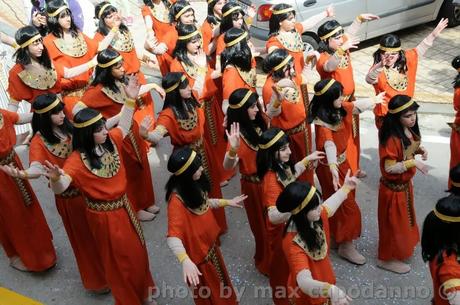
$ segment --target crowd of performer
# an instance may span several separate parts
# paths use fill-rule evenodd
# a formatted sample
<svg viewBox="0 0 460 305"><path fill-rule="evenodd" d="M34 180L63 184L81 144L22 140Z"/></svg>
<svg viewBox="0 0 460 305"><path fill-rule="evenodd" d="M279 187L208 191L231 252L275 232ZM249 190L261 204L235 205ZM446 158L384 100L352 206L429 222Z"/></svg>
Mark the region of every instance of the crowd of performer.
<svg viewBox="0 0 460 305"><path fill-rule="evenodd" d="M448 23L445 18L413 49L403 50L399 37L391 33L382 36L365 79L376 91L370 98L356 98L351 51L358 48L361 25L380 18L363 12L345 29L336 20L333 6L306 20L296 20L295 8L286 4L272 5L267 44L264 48L254 47L248 30L255 11L225 0L208 0L208 15L202 25L197 24L194 10L188 1L144 0L142 14L147 31L143 50L136 49L130 28L125 25L117 7L107 1L95 5L96 33L83 33L74 22L71 10L64 0L48 0L44 11L34 12L31 25L19 28L13 38L1 33L1 42L15 48L13 68L8 72L8 109L0 109L0 241L13 269L38 273L54 267L57 260L52 234L29 180L46 176L77 263L83 287L94 293L112 293L116 305L158 304L150 295L156 287L149 268L149 255L140 222L154 220L160 209L155 198L148 156L149 149L168 135L173 147L166 169L172 174L166 184L167 220L167 243L181 265L185 282L194 293L207 286L212 294L194 298L195 304L235 304L239 303L221 253L219 237L231 229L226 220L225 208L244 208L254 240L254 267L269 279L275 305L302 304L348 304L353 300L338 286L329 256L331 249L350 264L363 265L368 261L355 244L362 234L361 212L355 194L359 180L367 176L360 166L359 114L373 110L378 131L380 178L378 193L378 267L397 274L409 273L412 267L407 263L421 239L423 261L429 262L434 288L434 304L460 304L460 262L460 55L453 59L451 66L459 72L454 81L455 121L449 124L452 128L448 196L439 200L424 222L421 238L417 223L412 179L418 171L426 175L428 152L422 145L417 113L419 105L413 98L418 63ZM23 164L14 150L16 139L14 125L32 123L28 165ZM319 50L305 52L301 34L318 26ZM221 189L239 171L241 195L224 200ZM140 70L142 64L157 67L162 76L161 84L150 83ZM256 56L263 54L262 68L267 76L260 95L257 90ZM307 85L315 68L320 77L309 98ZM19 103L31 103L31 113L18 113ZM222 297L223 286L233 293ZM162 107L156 110L154 97ZM278 293L295 290L297 294Z"/></svg>

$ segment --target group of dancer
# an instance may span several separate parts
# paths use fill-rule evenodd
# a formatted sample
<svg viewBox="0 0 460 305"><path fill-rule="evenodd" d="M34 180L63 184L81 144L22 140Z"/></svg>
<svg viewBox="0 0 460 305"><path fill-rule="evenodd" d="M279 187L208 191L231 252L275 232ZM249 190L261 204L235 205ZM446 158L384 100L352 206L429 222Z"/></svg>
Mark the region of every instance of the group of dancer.
<svg viewBox="0 0 460 305"><path fill-rule="evenodd" d="M411 268L407 263L420 239L415 210L412 179L417 171L427 174L428 151L422 147L417 115L419 105L413 100L418 62L448 23L444 18L415 49L402 50L400 38L393 34L383 36L365 80L375 88L375 97L357 99L350 51L359 47L358 33L362 24L380 18L372 14L360 14L346 30L335 19L334 7L298 23L294 8L286 4L275 4L271 9L269 38L265 48L256 48L251 42L248 30L254 11L224 0L208 0L208 17L201 26L197 25L194 9L187 1L145 0L142 10L147 31L144 49L136 51L132 34L114 5L105 1L94 6L98 27L93 39L81 32L74 23L71 10L63 0L48 0L45 12L34 14L33 25L18 29L14 38L1 34L2 42L16 48L14 59L16 63L8 74L9 109L0 109L0 241L13 268L23 271L40 272L53 268L57 259L51 232L36 196L28 180L43 176L47 178L76 259L83 286L94 294L111 292L117 305L157 304L151 294L156 288L149 267L149 258L140 221L153 220L160 209L156 204L147 154L163 137L169 136L173 147L167 166L171 175L166 185L168 227L167 243L182 266L184 281L190 286L196 304L238 304L220 249L220 236L228 231L225 207L244 208L255 243L254 265L259 272L269 278L274 304L347 304L352 300L338 286L329 256L331 249L336 248L339 256L357 266L367 262L354 243L362 234L361 212L355 198L357 183L367 175L360 166L359 113L373 109L379 138L380 178L378 201L378 267L400 274L409 272ZM454 290L460 289L460 266L458 260L460 209L460 57L456 57L451 64L459 73L454 82L456 119L452 126L449 196L440 200L425 220L422 241L423 260L429 261L435 289L434 304L460 304ZM23 166L14 149L16 142L14 125L32 123L28 168ZM320 50L305 54L301 34L319 24ZM238 167L241 184L241 195L223 200L221 190L236 173ZM256 90L256 54L266 53L262 69L268 74L260 97ZM162 76L161 85L148 82L140 70L141 63L158 66ZM307 83L314 68L322 78L314 86L313 99L309 99ZM17 114L20 102L30 102L33 112ZM156 119L153 98L161 99L163 106ZM197 293L204 286L212 292L205 297ZM223 287L232 292L222 298Z"/></svg>

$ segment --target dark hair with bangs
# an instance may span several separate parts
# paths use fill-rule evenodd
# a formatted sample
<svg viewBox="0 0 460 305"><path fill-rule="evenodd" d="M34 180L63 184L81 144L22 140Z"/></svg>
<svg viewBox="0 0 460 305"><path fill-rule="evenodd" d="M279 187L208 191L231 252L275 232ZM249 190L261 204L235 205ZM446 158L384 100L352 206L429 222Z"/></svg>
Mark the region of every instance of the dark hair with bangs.
<svg viewBox="0 0 460 305"><path fill-rule="evenodd" d="M101 66L96 66L94 79L91 84L91 86L95 86L101 84L106 87L115 92L120 92L120 90L115 81L116 81L112 74L112 68L121 62L119 62L114 65L105 68L99 67ZM98 53L97 58L98 63L105 64L121 55L119 52L111 48L108 48L103 50ZM123 78L122 82L126 81Z"/></svg>
<svg viewBox="0 0 460 305"><path fill-rule="evenodd" d="M393 34L385 34L380 40L380 46L382 46L388 48L397 48L401 47L401 42L398 36L397 36ZM404 50L400 50L398 55L399 57L395 64L395 68L401 73L403 73L407 72L407 64ZM373 55L374 61L374 65L380 62L381 60L381 55L386 52L384 51L379 48L375 51Z"/></svg>
<svg viewBox="0 0 460 305"><path fill-rule="evenodd" d="M172 87L176 83L180 82L179 86L171 92L166 93L166 94L163 106L163 110L167 108L171 108L176 118L181 120L188 119L191 111L196 108L201 106L197 101L192 94L190 99L183 99L180 94L179 89L184 89L189 85L187 77L182 82L181 79L184 74L180 72L169 72L163 77L162 82L162 87L165 89Z"/></svg>
<svg viewBox="0 0 460 305"><path fill-rule="evenodd" d="M59 23L59 18L64 16L69 15L71 19L70 32L73 38L78 38L79 30L75 23L71 12L69 8L62 11L56 16L53 17L49 15L53 13L58 9L63 6L68 6L63 0L52 0L47 3L47 21L48 27L51 33L58 38L63 38L63 31Z"/></svg>
<svg viewBox="0 0 460 305"><path fill-rule="evenodd" d="M280 29L280 22L281 22L287 19L292 15L296 16L295 10L293 10L286 13L278 14L272 14L269 20L269 33L268 35L269 37L277 35ZM272 6L272 10L276 10L278 11L283 10L288 8L292 8L292 6L288 4L283 3Z"/></svg>
<svg viewBox="0 0 460 305"><path fill-rule="evenodd" d="M107 1L103 1L95 6L95 17L94 17L98 24L96 25L98 26L96 31L104 36L108 35L110 31L104 20L106 18L112 14L113 13L117 13L118 9ZM124 34L125 33L129 32L129 30L127 26L122 21L119 27L119 31ZM102 7L107 4L111 4L106 8L105 8L100 18L99 17L100 11Z"/></svg>
<svg viewBox="0 0 460 305"><path fill-rule="evenodd" d="M244 19L245 14L244 10L241 9L237 9L237 10L222 18L220 26L220 34L221 34L225 33L232 28L233 28L233 20L235 20L238 18L239 14L242 14L243 18L242 30L244 31L248 31L248 27ZM222 11L223 16L226 12L235 7L240 6L237 2L228 2L223 6Z"/></svg>
<svg viewBox="0 0 460 305"><path fill-rule="evenodd" d="M26 42L35 36L40 34L36 28L32 26L26 26L17 30L15 34L15 40L18 45L20 45ZM18 48L14 54L15 62L20 65L25 66L31 64L32 62L31 56L28 47L23 48ZM48 52L45 46L43 44L43 49L42 54L38 59L37 57L39 63L47 69L51 69L52 67L51 60L49 56Z"/></svg>
<svg viewBox="0 0 460 305"><path fill-rule="evenodd" d="M329 20L325 22L318 28L318 36L321 37L328 34L329 33L340 26L341 26L339 22L336 20ZM333 50L329 45L329 39L334 38L344 34L344 30L342 29L337 32L333 35L324 40L320 40L318 50L320 53L325 52L332 54L337 50Z"/></svg>
<svg viewBox="0 0 460 305"><path fill-rule="evenodd" d="M180 17L184 14L190 11L192 11L194 16L194 20L196 24L196 18L194 9L192 7L188 9L184 12L176 20L176 15L184 8L191 4L187 1L183 0L179 0L173 4L170 8L169 14L170 22L172 23L176 23L176 29L177 29L179 25L183 25L184 24L180 22Z"/></svg>
<svg viewBox="0 0 460 305"><path fill-rule="evenodd" d="M271 75L274 80L279 80L285 78L285 67L279 69L275 71L273 71L274 67L278 66L282 61L286 59L289 55L288 51L285 49L278 48L273 51L264 59L263 64L263 71L268 74L272 74ZM294 60L293 58L286 64L288 65L292 65L294 64Z"/></svg>
<svg viewBox="0 0 460 305"><path fill-rule="evenodd" d="M314 95L311 102L309 106L309 112L308 116L309 120L309 123L312 123L315 118L319 118L323 122L333 125L340 123L347 113L343 107L339 108L335 108L333 104L343 93L343 87L341 83L337 81L334 81L330 88L324 93L320 95ZM321 91L329 82L332 79L323 79L316 83L314 87L314 91L317 92Z"/></svg>
<svg viewBox="0 0 460 305"><path fill-rule="evenodd" d="M214 8L216 4L219 0L211 0L213 1L208 1L207 16L207 18L206 19L209 24L217 25L221 23L221 21L220 17L216 16L214 13Z"/></svg>
<svg viewBox="0 0 460 305"><path fill-rule="evenodd" d="M59 113L64 110L64 105L61 100L61 102L49 111L41 114L34 112L32 120L32 127L34 136L38 131L48 143L53 144L57 144L61 142L61 139L54 133L53 129L53 125L52 121L51 116ZM58 98L56 94L52 93L45 93L47 94L40 95L36 97L32 104L33 110L40 110L45 108L50 105ZM56 126L62 133L71 137L73 128L71 122L65 117L63 124L59 126Z"/></svg>
<svg viewBox="0 0 460 305"><path fill-rule="evenodd" d="M252 54L247 41L249 37L239 42L234 45L225 48L221 55L222 66L221 70L224 71L227 65L232 65L239 68L244 71L250 71L252 68ZM232 28L226 32L224 36L224 41L226 44L230 42L244 34L245 30L234 28Z"/></svg>
<svg viewBox="0 0 460 305"><path fill-rule="evenodd" d="M180 61L184 63L188 66L192 66L195 64L193 64L188 56L187 45L189 42L194 41L198 39L202 40L201 34L197 34L187 39L181 40L177 39L176 46L173 52L174 57L175 57ZM185 36L190 34L196 31L197 27L194 25L188 25L182 24L177 27L178 36Z"/></svg>

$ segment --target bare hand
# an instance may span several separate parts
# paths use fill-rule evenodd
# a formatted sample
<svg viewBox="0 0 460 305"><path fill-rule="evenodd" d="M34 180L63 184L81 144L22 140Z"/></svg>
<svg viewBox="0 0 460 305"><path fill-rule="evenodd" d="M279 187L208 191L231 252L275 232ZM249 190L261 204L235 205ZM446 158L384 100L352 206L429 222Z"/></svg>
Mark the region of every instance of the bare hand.
<svg viewBox="0 0 460 305"><path fill-rule="evenodd" d="M226 128L225 132L226 131L227 138L230 145L234 150L238 150L238 149L240 145L240 130L239 123L234 122L230 127L230 133Z"/></svg>
<svg viewBox="0 0 460 305"><path fill-rule="evenodd" d="M434 30L432 31L431 35L433 35L435 37L439 36L440 34L448 25L449 20L446 18L442 18Z"/></svg>
<svg viewBox="0 0 460 305"><path fill-rule="evenodd" d="M149 130L152 128L153 124L154 121L152 116L146 116L141 122L141 123L139 126L139 134L140 134L142 138L146 139L148 136Z"/></svg>
<svg viewBox="0 0 460 305"><path fill-rule="evenodd" d="M207 61L205 51L204 53L203 49L199 49L197 53L195 55L191 56L192 61L198 66L201 67L206 67L207 65Z"/></svg>
<svg viewBox="0 0 460 305"><path fill-rule="evenodd" d="M154 54L159 55L164 54L168 49L165 43L161 43L157 44L152 50Z"/></svg>
<svg viewBox="0 0 460 305"><path fill-rule="evenodd" d="M352 299L342 290L336 286L335 285L330 288L330 293L331 303L334 305L347 305L350 303Z"/></svg>
<svg viewBox="0 0 460 305"><path fill-rule="evenodd" d="M251 4L247 9L247 11L246 12L249 17L252 18L256 15L257 11L256 13L256 6L253 4Z"/></svg>
<svg viewBox="0 0 460 305"><path fill-rule="evenodd" d="M140 88L140 84L138 83L138 79L137 75L132 74L127 77L128 79L128 84L123 86L124 91L127 97L135 100L138 97Z"/></svg>
<svg viewBox="0 0 460 305"><path fill-rule="evenodd" d="M163 88L155 84L154 88L153 86L153 90L154 90L159 94L163 101L165 99L166 93Z"/></svg>
<svg viewBox="0 0 460 305"><path fill-rule="evenodd" d="M247 199L248 196L246 195L240 195L228 200L228 206L236 207L241 208L243 208L243 203L245 199Z"/></svg>
<svg viewBox="0 0 460 305"><path fill-rule="evenodd" d="M13 163L10 163L12 164L1 166L0 165L0 170L12 177L17 178L25 179L26 177L26 176L23 170L21 170L13 165Z"/></svg>
<svg viewBox="0 0 460 305"><path fill-rule="evenodd" d="M189 283L191 287L192 286L196 287L200 283L199 276L202 275L202 274L197 267L190 259L191 258L187 258L182 262L183 272L183 278L185 283Z"/></svg>
<svg viewBox="0 0 460 305"><path fill-rule="evenodd" d="M42 174L47 177L51 180L53 181L57 181L63 173L63 171L64 170L60 169L58 165L55 165L50 162L46 160L45 161L43 166L45 170L45 173Z"/></svg>
<svg viewBox="0 0 460 305"><path fill-rule="evenodd" d="M315 161L323 159L326 156L324 152L320 151L315 151L309 155L305 157L308 161Z"/></svg>
<svg viewBox="0 0 460 305"><path fill-rule="evenodd" d="M349 37L349 39L345 42L343 43L341 47L344 51L352 49L357 49L360 42L359 38L355 37Z"/></svg>
<svg viewBox="0 0 460 305"><path fill-rule="evenodd" d="M382 92L377 95L373 98L374 104L380 104L384 102L385 101L384 99L386 92L384 92L386 91Z"/></svg>
<svg viewBox="0 0 460 305"><path fill-rule="evenodd" d="M427 165L422 162L418 160L415 160L416 168L425 175L427 175L429 171L428 167L427 166Z"/></svg>
<svg viewBox="0 0 460 305"><path fill-rule="evenodd" d="M356 187L360 181L358 177L359 173L359 169L355 174L356 175L351 176L351 170L349 169L344 180L344 187L345 185L348 189L352 190L356 189Z"/></svg>
<svg viewBox="0 0 460 305"><path fill-rule="evenodd" d="M376 15L367 13L363 13L365 14L360 14L360 18L363 20L367 21L376 20L380 19L380 17Z"/></svg>
<svg viewBox="0 0 460 305"><path fill-rule="evenodd" d="M422 153L421 154L422 160L425 161L428 159L428 151L422 146L420 146L419 149L420 149Z"/></svg>
<svg viewBox="0 0 460 305"><path fill-rule="evenodd" d="M335 9L333 5L332 4L330 5L326 8L326 16L329 17L334 17L335 15Z"/></svg>
<svg viewBox="0 0 460 305"><path fill-rule="evenodd" d="M334 166L335 167L330 167L330 171L332 176L334 190L336 191L341 187L340 182L339 174L338 169L338 168Z"/></svg>

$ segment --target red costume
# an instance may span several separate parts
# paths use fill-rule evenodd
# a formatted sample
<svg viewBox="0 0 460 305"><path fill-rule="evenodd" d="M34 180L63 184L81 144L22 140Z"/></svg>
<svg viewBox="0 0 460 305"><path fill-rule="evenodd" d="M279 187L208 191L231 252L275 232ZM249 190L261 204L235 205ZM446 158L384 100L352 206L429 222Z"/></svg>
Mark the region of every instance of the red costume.
<svg viewBox="0 0 460 305"><path fill-rule="evenodd" d="M52 240L52 236L40 205L28 181L17 178L13 178L0 170L0 183L2 187L2 191L0 191L0 241L8 257L11 258L16 256L20 258L26 268L30 271L44 271L54 266L56 262L56 255ZM14 130L14 124L18 122L19 114L0 109L0 165L7 165L11 163L16 167L23 171L22 163L13 148L16 143L16 136Z"/></svg>
<svg viewBox="0 0 460 305"><path fill-rule="evenodd" d="M202 274L199 278L200 284L192 289L193 295L197 297L193 299L196 305L232 305L237 304L236 296L224 262L220 249L217 244L220 227L216 220L208 205L205 211L197 211L187 208L178 194L174 193L169 197L168 210L168 237L176 237L181 240L188 255L192 262L195 263L199 270ZM208 287L211 292L209 298L201 298L199 292L201 287ZM222 297L225 291L227 297Z"/></svg>
<svg viewBox="0 0 460 305"><path fill-rule="evenodd" d="M451 156L450 163L450 169L451 169L460 163L460 87L456 87L454 95L454 109L456 113L454 122L451 124L452 130L450 141ZM451 183L449 180L449 184Z"/></svg>
<svg viewBox="0 0 460 305"><path fill-rule="evenodd" d="M249 71L244 71L239 68L229 65L224 69L222 77L223 94L223 100L228 100L232 92L237 89L244 88L249 89L254 92L256 92L256 62L253 58L252 63L252 69Z"/></svg>
<svg viewBox="0 0 460 305"><path fill-rule="evenodd" d="M460 266L457 254L454 252L448 256L445 250L442 254L443 259L443 263L438 263L438 255L433 260L429 262L429 266L432 279L433 283L433 287L434 297L432 301L434 305L450 305L450 301L446 298L448 293L457 293L460 289Z"/></svg>

